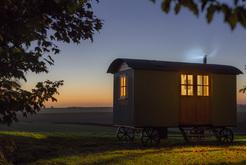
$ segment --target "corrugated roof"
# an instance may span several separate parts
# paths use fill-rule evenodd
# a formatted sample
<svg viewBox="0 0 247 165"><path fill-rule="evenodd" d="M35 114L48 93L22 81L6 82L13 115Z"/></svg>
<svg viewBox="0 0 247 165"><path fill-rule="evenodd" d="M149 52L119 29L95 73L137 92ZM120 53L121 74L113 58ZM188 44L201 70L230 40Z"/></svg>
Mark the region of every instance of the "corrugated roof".
<svg viewBox="0 0 247 165"><path fill-rule="evenodd" d="M226 65L210 64L190 63L179 62L159 61L152 60L132 59L118 58L113 61L109 67L107 71L107 73L116 73L123 62L127 62L126 63L129 67L134 69L149 70L173 71L190 72L214 73L217 74L242 74L242 72L237 68L232 66Z"/></svg>

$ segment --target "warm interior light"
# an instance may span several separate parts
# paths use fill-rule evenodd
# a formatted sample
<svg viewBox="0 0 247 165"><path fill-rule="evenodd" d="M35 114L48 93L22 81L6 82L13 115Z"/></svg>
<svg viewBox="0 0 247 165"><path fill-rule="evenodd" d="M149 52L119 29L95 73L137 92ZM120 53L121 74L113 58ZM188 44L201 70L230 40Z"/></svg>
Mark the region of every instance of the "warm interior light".
<svg viewBox="0 0 247 165"><path fill-rule="evenodd" d="M125 97L126 95L126 76L122 76L120 79L120 97Z"/></svg>
<svg viewBox="0 0 247 165"><path fill-rule="evenodd" d="M205 75L197 75L197 95L200 96L209 96L209 76Z"/></svg>
<svg viewBox="0 0 247 165"><path fill-rule="evenodd" d="M193 75L191 75L181 74L181 95L186 95L193 96Z"/></svg>
<svg viewBox="0 0 247 165"><path fill-rule="evenodd" d="M209 80L208 76L203 76L204 81L203 85L209 85Z"/></svg>

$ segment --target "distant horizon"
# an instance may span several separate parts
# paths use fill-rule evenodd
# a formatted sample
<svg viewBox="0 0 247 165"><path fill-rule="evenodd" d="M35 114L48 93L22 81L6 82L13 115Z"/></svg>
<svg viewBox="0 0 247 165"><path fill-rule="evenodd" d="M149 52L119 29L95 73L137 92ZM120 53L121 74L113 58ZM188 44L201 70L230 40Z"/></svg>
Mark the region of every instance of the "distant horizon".
<svg viewBox="0 0 247 165"><path fill-rule="evenodd" d="M53 107L50 106L48 107L46 105L45 109L46 109L50 108L49 109L55 108L53 109L58 108L113 108L113 106L73 106L61 107L57 107L53 106ZM238 105L242 105L246 106L246 104L236 104Z"/></svg>
<svg viewBox="0 0 247 165"><path fill-rule="evenodd" d="M113 108L113 106L73 106L61 107L56 107L54 106L50 107L52 106L47 107L46 105L45 109L50 108L50 109L55 108Z"/></svg>

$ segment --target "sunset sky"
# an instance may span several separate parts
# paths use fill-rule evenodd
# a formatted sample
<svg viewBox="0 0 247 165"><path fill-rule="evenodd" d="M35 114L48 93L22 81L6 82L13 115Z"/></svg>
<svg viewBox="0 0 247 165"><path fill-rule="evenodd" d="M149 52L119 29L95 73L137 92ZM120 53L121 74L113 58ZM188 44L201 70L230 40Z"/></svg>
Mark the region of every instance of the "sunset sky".
<svg viewBox="0 0 247 165"><path fill-rule="evenodd" d="M55 66L49 67L50 74L42 74L36 75L32 73L27 75L28 82L22 84L26 88L33 88L38 81L53 80L64 80L64 86L58 89L61 95L57 96L58 103L46 103L47 107L58 107L85 106L89 107L94 106L113 106L113 75L106 73L108 67L113 60L117 58L123 58L146 59L168 61L201 63L203 55L208 54L208 63L213 64L222 64L235 66L245 73L237 76L237 91L245 85L246 42L246 33L244 28L238 24L236 28L232 31L229 25L224 22L223 14L215 14L212 22L208 25L203 13L198 17L194 15L188 9L182 8L177 16L172 10L168 15L161 10L161 5L158 1L154 4L148 0L103 0L99 3L93 5L93 10L98 17L104 20L104 25L100 33L96 32L94 36L94 42L89 41L82 41L79 45L72 43L68 44L64 43L57 43L62 52L58 55L54 56ZM245 104L245 94L237 93L237 104Z"/></svg>

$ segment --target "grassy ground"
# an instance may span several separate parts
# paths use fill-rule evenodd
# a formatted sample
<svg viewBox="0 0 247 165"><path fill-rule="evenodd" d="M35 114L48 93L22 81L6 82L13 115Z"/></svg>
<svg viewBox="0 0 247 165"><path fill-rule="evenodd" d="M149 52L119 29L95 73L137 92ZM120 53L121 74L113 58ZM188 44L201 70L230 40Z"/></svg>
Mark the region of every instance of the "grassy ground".
<svg viewBox="0 0 247 165"><path fill-rule="evenodd" d="M246 136L235 136L234 142L230 144L217 145L216 143L192 144L186 144L181 137L170 137L166 140L161 140L161 144L156 148L143 147L139 137L136 138L134 142L119 142L114 134L115 128L99 126L75 125L56 125L48 124L45 126L50 127L50 132L42 133L42 128L35 132L34 130L28 131L28 127L24 132L19 132L12 128L14 130L4 130L0 132L1 137L7 137L13 139L17 147L13 155L13 164L96 164L166 164L245 164L246 158ZM17 128L20 130L25 128L25 123ZM55 131L59 128L65 132ZM40 126L40 124L36 124L36 127Z"/></svg>

